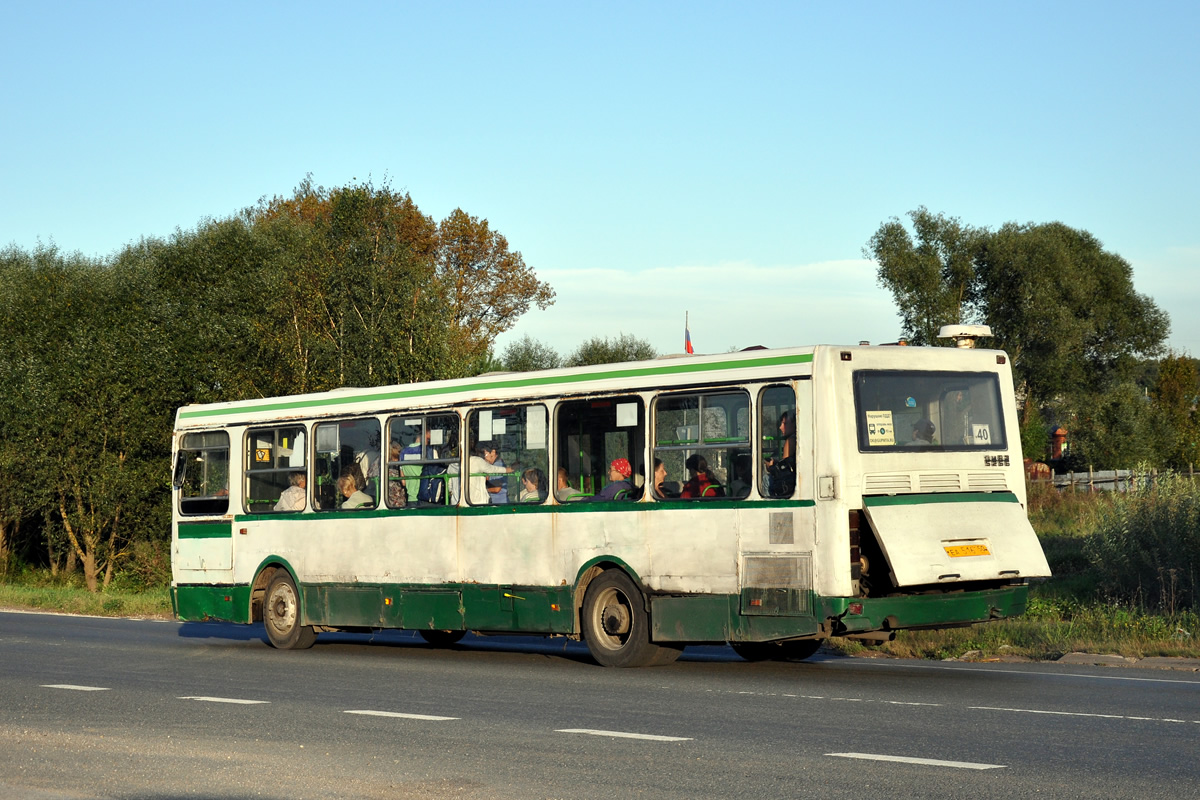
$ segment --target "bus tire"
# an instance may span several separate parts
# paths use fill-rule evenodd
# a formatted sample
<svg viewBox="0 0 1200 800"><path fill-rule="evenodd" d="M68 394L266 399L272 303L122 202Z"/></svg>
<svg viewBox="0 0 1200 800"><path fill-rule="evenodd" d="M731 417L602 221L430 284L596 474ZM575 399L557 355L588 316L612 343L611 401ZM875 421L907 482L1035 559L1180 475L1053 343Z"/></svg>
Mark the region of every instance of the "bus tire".
<svg viewBox="0 0 1200 800"><path fill-rule="evenodd" d="M737 655L748 661L755 662L771 660L794 661L800 661L809 658L819 650L821 643L821 639L810 639L781 642L730 642L731 646Z"/></svg>
<svg viewBox="0 0 1200 800"><path fill-rule="evenodd" d="M305 626L300 623L301 618L299 596L295 583L286 570L278 569L268 585L263 607L263 620L269 642L276 648L287 650L307 649L314 645L317 635L311 626Z"/></svg>
<svg viewBox="0 0 1200 800"><path fill-rule="evenodd" d="M630 578L620 570L609 570L602 573L590 583L586 590L581 621L585 641L594 659L602 666L617 667L635 667L668 664L675 660L682 648L660 646L649 641L650 626L643 595Z"/></svg>
<svg viewBox="0 0 1200 800"><path fill-rule="evenodd" d="M420 630L419 634L428 644L438 647L448 647L460 641L465 635L466 631L448 630Z"/></svg>

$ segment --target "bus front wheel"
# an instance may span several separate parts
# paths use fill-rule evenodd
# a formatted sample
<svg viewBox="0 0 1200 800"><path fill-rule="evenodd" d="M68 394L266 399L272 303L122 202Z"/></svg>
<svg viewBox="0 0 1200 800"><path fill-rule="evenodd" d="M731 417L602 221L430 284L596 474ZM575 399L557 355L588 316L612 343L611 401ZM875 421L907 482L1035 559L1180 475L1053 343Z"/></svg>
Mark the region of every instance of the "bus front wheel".
<svg viewBox="0 0 1200 800"><path fill-rule="evenodd" d="M306 649L313 646L317 635L311 626L300 625L300 607L298 591L290 575L284 569L279 569L272 578L267 589L263 610L263 619L268 639L273 646L279 649Z"/></svg>
<svg viewBox="0 0 1200 800"><path fill-rule="evenodd" d="M643 595L630 578L619 570L607 570L590 583L586 591L581 622L586 643L594 659L602 666L621 667L636 667L666 664L676 660L682 648L658 645L651 642L649 636L649 618L646 612Z"/></svg>

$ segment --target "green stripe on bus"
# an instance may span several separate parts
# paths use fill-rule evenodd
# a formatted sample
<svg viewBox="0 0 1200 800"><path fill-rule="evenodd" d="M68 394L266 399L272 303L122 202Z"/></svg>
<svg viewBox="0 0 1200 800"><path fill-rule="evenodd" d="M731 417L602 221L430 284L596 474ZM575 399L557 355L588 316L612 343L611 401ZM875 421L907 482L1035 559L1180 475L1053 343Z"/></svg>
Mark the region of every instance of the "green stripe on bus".
<svg viewBox="0 0 1200 800"><path fill-rule="evenodd" d="M440 385L357 394L341 394L301 400L285 400L240 404L232 408L180 410L179 419L190 419L262 412L292 410L359 403L434 397L438 395L490 391L500 389L579 384L626 378L710 372L733 368L746 369L793 364L811 363L813 357L811 353L697 364L692 362L553 377L534 377L493 379L465 385L448 387Z"/></svg>
<svg viewBox="0 0 1200 800"><path fill-rule="evenodd" d="M1015 494L1008 492L996 492L992 493L978 492L971 493L949 493L882 496L863 496L864 506L871 507L878 507L937 504L946 503L977 503L982 502L1005 503L1014 503L1018 502Z"/></svg>
<svg viewBox="0 0 1200 800"><path fill-rule="evenodd" d="M618 512L654 512L668 510L692 510L700 508L711 508L759 510L814 507L816 502L811 499L789 500L764 500L752 501L741 499L719 498L718 499L672 500L651 502L613 501L581 501L555 505L527 504L465 507L449 506L408 507L393 509L337 511L310 513L242 514L236 517L237 522L277 520L302 521L327 521L344 517L348 519L361 519L365 517L450 516L484 516L510 514L522 514Z"/></svg>
<svg viewBox="0 0 1200 800"><path fill-rule="evenodd" d="M178 526L178 539L203 539L232 538L232 523L180 522Z"/></svg>

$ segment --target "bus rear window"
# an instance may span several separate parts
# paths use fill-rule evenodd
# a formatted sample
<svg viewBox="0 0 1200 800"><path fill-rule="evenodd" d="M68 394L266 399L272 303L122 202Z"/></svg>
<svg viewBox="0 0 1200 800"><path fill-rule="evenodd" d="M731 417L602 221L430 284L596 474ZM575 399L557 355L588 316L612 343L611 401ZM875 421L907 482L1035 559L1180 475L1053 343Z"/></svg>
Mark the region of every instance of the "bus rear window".
<svg viewBox="0 0 1200 800"><path fill-rule="evenodd" d="M978 450L1004 450L1007 445L1001 405L998 376L994 373L971 373L892 371L859 371L854 373L854 390L859 449L863 451L914 449L945 451Z"/></svg>

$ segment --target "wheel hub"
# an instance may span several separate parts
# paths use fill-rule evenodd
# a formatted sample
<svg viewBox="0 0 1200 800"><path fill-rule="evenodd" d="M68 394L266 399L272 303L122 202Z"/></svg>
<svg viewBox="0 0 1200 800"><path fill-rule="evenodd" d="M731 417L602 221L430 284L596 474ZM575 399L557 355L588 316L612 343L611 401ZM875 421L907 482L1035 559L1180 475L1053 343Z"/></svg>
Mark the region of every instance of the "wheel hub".
<svg viewBox="0 0 1200 800"><path fill-rule="evenodd" d="M630 616L628 608L619 604L609 604L604 607L601 615L603 630L609 635L619 635L628 633L630 629Z"/></svg>

